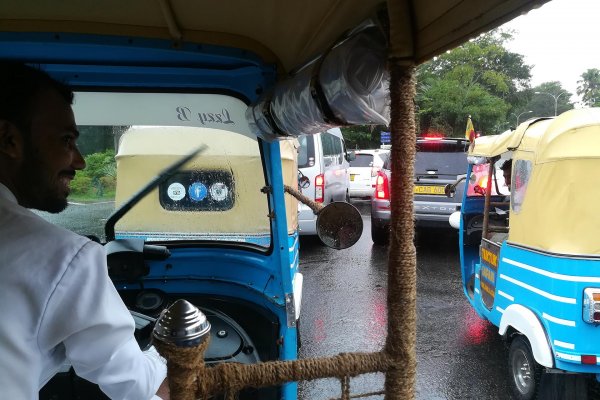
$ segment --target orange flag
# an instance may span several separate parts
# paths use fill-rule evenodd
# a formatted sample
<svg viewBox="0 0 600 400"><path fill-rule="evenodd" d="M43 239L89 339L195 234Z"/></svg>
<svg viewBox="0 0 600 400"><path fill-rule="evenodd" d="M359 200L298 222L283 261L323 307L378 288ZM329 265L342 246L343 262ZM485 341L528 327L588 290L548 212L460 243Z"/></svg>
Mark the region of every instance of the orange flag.
<svg viewBox="0 0 600 400"><path fill-rule="evenodd" d="M468 117L465 134L466 139L470 140L468 141L473 141L475 138L475 133L473 125L470 114Z"/></svg>

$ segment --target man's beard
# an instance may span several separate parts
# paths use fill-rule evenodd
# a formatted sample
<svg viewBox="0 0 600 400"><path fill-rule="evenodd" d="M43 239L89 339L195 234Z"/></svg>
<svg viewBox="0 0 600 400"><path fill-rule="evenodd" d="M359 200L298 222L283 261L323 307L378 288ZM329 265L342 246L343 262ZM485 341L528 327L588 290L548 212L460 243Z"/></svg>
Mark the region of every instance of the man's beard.
<svg viewBox="0 0 600 400"><path fill-rule="evenodd" d="M64 210L68 206L67 198L68 194L61 191L58 183L54 180L43 170L33 171L27 166L26 175L30 178L24 182L34 183L29 187L25 189L21 192L26 194L26 207L48 212L53 213L58 213Z"/></svg>
<svg viewBox="0 0 600 400"><path fill-rule="evenodd" d="M67 206L68 186L66 194L59 180L59 176L52 177L41 160L43 159L41 154L32 145L26 145L26 156L22 167L20 176L21 178L19 183L22 203L23 206L51 213L58 213L64 210ZM65 172L61 174L69 174Z"/></svg>

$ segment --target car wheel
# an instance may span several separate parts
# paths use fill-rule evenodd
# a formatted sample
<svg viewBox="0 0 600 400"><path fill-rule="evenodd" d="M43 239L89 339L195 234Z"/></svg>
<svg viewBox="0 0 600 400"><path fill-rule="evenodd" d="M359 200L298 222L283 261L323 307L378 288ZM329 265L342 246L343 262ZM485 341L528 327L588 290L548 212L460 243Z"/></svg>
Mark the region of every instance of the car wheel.
<svg viewBox="0 0 600 400"><path fill-rule="evenodd" d="M389 229L387 225L381 225L377 223L371 218L371 235L373 243L377 245L384 245L388 243L389 239Z"/></svg>
<svg viewBox="0 0 600 400"><path fill-rule="evenodd" d="M542 372L542 368L534 359L529 342L524 336L519 335L512 340L509 351L508 363L509 373L509 378L512 391L516 399L523 400L530 400L536 397L540 384Z"/></svg>
<svg viewBox="0 0 600 400"><path fill-rule="evenodd" d="M350 200L349 191L346 191L345 202L350 203Z"/></svg>

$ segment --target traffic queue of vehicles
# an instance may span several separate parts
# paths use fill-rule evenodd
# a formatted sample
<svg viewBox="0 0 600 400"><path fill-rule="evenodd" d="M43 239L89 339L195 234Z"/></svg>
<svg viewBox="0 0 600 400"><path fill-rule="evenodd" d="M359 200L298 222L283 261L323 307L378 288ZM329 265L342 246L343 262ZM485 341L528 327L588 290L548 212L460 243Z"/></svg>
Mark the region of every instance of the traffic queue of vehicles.
<svg viewBox="0 0 600 400"><path fill-rule="evenodd" d="M456 186L457 195L452 198L445 197L445 186L456 181L458 176L463 175L467 165L466 152L469 142L465 139L433 137L422 137L417 140L417 148L415 164L414 208L415 222L418 227L431 228L448 228L448 217L454 212L460 209L460 195L464 189L464 182L459 182ZM374 191L371 200L371 237L375 244L387 244L391 212L390 206L391 194L390 187L391 161L389 157L375 177Z"/></svg>

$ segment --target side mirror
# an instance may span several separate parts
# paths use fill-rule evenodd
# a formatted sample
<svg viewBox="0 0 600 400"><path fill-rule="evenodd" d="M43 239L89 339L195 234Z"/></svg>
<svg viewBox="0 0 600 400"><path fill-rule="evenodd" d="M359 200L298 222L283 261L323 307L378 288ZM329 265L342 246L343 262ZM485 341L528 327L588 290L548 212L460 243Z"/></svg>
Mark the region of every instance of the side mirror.
<svg viewBox="0 0 600 400"><path fill-rule="evenodd" d="M346 153L345 157L348 162L353 161L356 159L356 155L354 151L351 151Z"/></svg>
<svg viewBox="0 0 600 400"><path fill-rule="evenodd" d="M345 202L333 202L322 208L317 215L317 233L322 242L328 246L337 249L344 249L352 246L360 239L363 229L363 225L362 218L359 211L352 205Z"/></svg>
<svg viewBox="0 0 600 400"><path fill-rule="evenodd" d="M285 192L288 193L310 208L317 217L316 226L318 235L323 244L336 249L344 249L352 246L360 239L363 229L363 225L362 218L359 211L354 206L349 203L343 202L334 202L324 206L314 201L290 186L284 185Z"/></svg>
<svg viewBox="0 0 600 400"><path fill-rule="evenodd" d="M450 198L454 197L455 192L456 188L456 185L452 184L447 184L446 186L445 184L444 191L445 195Z"/></svg>
<svg viewBox="0 0 600 400"><path fill-rule="evenodd" d="M450 226L456 229L460 229L461 212L460 211L456 211L449 216L449 222Z"/></svg>
<svg viewBox="0 0 600 400"><path fill-rule="evenodd" d="M447 184L444 188L444 192L446 196L450 198L454 197L454 195L456 190L456 186L461 182L466 179L466 174L464 175L457 176L457 180L452 184Z"/></svg>
<svg viewBox="0 0 600 400"><path fill-rule="evenodd" d="M298 183L299 187L303 189L308 188L310 185L310 179L307 177L303 175L300 178L299 176Z"/></svg>

